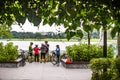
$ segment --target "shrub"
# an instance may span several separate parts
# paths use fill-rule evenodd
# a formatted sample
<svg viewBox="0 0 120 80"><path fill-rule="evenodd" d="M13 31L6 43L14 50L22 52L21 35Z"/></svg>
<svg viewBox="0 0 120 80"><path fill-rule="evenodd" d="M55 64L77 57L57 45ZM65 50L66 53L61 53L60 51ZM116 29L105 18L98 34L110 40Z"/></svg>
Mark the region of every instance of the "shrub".
<svg viewBox="0 0 120 80"><path fill-rule="evenodd" d="M120 80L120 57L119 57L114 60L114 64L112 65L114 65L113 69L115 72L114 80Z"/></svg>
<svg viewBox="0 0 120 80"><path fill-rule="evenodd" d="M112 70L113 64L113 62L114 60L110 58L95 58L97 59L93 59L91 60L89 65L92 70L93 71L91 80L112 80L113 79L114 71ZM107 71L104 71L105 68Z"/></svg>
<svg viewBox="0 0 120 80"><path fill-rule="evenodd" d="M18 55L18 47L13 45L13 43L11 42L9 43L7 43L4 47L2 42L1 44L0 42L0 61L13 61L17 59Z"/></svg>
<svg viewBox="0 0 120 80"><path fill-rule="evenodd" d="M86 44L77 44L79 45L75 45L67 46L66 48L67 54L71 57L73 61L89 61L94 58L99 58L103 57L103 46L99 46L94 44L90 45ZM112 58L114 54L114 52L113 47L109 46L107 49L107 56L108 58Z"/></svg>
<svg viewBox="0 0 120 80"><path fill-rule="evenodd" d="M92 70L93 74L92 72L92 76L91 80L120 80L120 57L114 59L112 58L99 58L93 59L91 60L89 65ZM107 69L105 73L103 69Z"/></svg>

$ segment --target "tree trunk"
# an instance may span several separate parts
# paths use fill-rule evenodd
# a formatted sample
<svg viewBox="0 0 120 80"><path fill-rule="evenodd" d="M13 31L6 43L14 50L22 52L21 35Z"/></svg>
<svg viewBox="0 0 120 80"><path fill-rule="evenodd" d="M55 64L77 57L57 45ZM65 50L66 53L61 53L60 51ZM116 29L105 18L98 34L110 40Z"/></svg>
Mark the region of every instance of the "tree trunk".
<svg viewBox="0 0 120 80"><path fill-rule="evenodd" d="M105 29L104 31L103 38L104 36L103 41L103 57L107 57L107 31Z"/></svg>
<svg viewBox="0 0 120 80"><path fill-rule="evenodd" d="M107 30L104 30L103 38L104 36L103 41L103 57L106 58L107 56ZM107 72L107 68L106 66L103 70L104 73Z"/></svg>
<svg viewBox="0 0 120 80"><path fill-rule="evenodd" d="M120 33L118 33L117 39L117 43L118 51L118 55L116 55L120 57Z"/></svg>
<svg viewBox="0 0 120 80"><path fill-rule="evenodd" d="M88 45L90 45L90 41L91 35L90 37L90 32L88 32Z"/></svg>

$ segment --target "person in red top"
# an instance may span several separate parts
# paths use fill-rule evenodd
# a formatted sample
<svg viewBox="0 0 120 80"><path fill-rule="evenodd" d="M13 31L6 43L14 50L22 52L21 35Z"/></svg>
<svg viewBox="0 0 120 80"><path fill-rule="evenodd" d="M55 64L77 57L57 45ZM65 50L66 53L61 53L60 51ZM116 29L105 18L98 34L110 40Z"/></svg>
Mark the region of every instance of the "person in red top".
<svg viewBox="0 0 120 80"><path fill-rule="evenodd" d="M35 58L35 62L39 62L39 49L38 45L35 45L34 50Z"/></svg>

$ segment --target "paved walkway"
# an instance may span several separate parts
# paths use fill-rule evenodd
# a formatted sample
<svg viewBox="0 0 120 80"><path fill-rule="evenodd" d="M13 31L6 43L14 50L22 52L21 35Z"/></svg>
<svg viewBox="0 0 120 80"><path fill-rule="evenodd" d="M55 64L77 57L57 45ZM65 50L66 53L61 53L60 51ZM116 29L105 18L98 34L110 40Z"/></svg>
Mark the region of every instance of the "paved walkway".
<svg viewBox="0 0 120 80"><path fill-rule="evenodd" d="M91 79L91 75L92 73L90 69L67 69L65 68L61 65L58 67L51 64L50 62L46 63L38 63L32 62L34 63L27 63L24 67L14 68L0 68L0 80L89 80Z"/></svg>

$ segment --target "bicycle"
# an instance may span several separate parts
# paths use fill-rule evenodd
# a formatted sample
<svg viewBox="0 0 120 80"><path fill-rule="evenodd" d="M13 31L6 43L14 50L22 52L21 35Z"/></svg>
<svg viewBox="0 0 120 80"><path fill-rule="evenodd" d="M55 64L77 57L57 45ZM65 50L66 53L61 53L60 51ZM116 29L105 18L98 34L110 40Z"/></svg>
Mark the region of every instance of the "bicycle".
<svg viewBox="0 0 120 80"><path fill-rule="evenodd" d="M20 52L20 57L22 58L21 65L22 66L24 66L26 64L25 60L26 62L25 51L21 49L19 50Z"/></svg>
<svg viewBox="0 0 120 80"><path fill-rule="evenodd" d="M52 53L51 58L51 63L54 65L58 64L57 63L57 57L55 51L50 52Z"/></svg>
<svg viewBox="0 0 120 80"><path fill-rule="evenodd" d="M51 59L51 63L54 65L60 66L59 65L58 58L55 52L55 51L50 52L52 53Z"/></svg>

